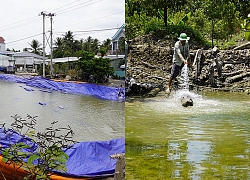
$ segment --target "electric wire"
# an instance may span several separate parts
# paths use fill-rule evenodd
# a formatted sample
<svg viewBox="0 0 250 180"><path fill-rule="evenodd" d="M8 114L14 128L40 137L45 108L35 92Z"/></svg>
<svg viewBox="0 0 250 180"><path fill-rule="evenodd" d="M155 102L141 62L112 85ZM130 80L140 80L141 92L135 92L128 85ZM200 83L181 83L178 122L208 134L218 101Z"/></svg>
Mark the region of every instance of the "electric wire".
<svg viewBox="0 0 250 180"><path fill-rule="evenodd" d="M39 14L39 16L37 16L23 20L13 23L9 24L5 26L1 26L0 29L2 31L6 31L11 29L20 27L25 26L29 24L31 24L40 20L40 17L38 17L42 14ZM88 0L88 1L78 4L74 6L73 7L77 6L78 6L77 8L73 9L69 9L72 8L72 7L69 7L67 8L70 10L65 9L63 9L67 11L65 11L57 14L61 14L66 13L70 11L74 11L73 10L88 6L90 5L98 2L101 1L101 0L94 2L93 3L82 6L80 6L79 5L88 3L89 2L93 0ZM66 6L67 7L69 5L73 4L78 1L80 0L78 0L73 2L58 8L56 9L60 9ZM62 9L61 11L63 11Z"/></svg>
<svg viewBox="0 0 250 180"><path fill-rule="evenodd" d="M99 2L103 0L99 0L97 1L83 6L76 7L78 8L70 9L70 10L59 13L57 14L61 14L69 12L74 10L79 9L83 7L87 7L88 6Z"/></svg>
<svg viewBox="0 0 250 180"><path fill-rule="evenodd" d="M43 34L44 33L41 33L27 37L17 40L9 42L7 43L9 44L20 41L33 37L38 36Z"/></svg>
<svg viewBox="0 0 250 180"><path fill-rule="evenodd" d="M73 4L78 1L80 0L77 0L73 2L60 7L50 11L52 12L56 12L56 10L61 9L65 7L67 7L72 4Z"/></svg>
<svg viewBox="0 0 250 180"><path fill-rule="evenodd" d="M82 22L78 23L65 26L58 27L57 29L68 27L77 25L82 24L93 21L105 18L112 16L117 14L124 13L124 11L119 11L121 12L118 12L111 14L105 16L99 17L92 19Z"/></svg>
<svg viewBox="0 0 250 180"><path fill-rule="evenodd" d="M120 29L117 27L113 28L107 28L101 29L87 30L77 31L73 31L73 33L80 33L78 32L82 33L91 32L100 31L104 31L111 30ZM64 33L62 32L56 32L57 33ZM54 33L55 33L55 32L54 32Z"/></svg>
<svg viewBox="0 0 250 180"><path fill-rule="evenodd" d="M55 12L57 14L61 14L69 12L77 9L91 5L99 2L103 0L99 0L88 4L85 4L91 1L94 1L92 0L88 0L88 1L75 5L71 7L67 7L67 9L63 9L58 11L52 11Z"/></svg>
<svg viewBox="0 0 250 180"><path fill-rule="evenodd" d="M32 17L34 18L30 18L26 20L22 20L21 22L13 23L5 26L1 26L0 29L2 31L6 31L11 29L20 27L25 26L29 24L31 24L38 21L37 18L38 17ZM29 20L32 19L34 20ZM35 18L37 19L34 19Z"/></svg>
<svg viewBox="0 0 250 180"><path fill-rule="evenodd" d="M75 3L79 1L79 0L73 2L63 6L56 9L54 10L62 9L62 10L57 11L57 14L61 14L69 12L77 9L91 5L99 2L103 0L94 1L93 3L85 4L94 0L89 0L85 2L69 7L69 5L73 5ZM34 17L24 20L14 23L4 26L0 27L1 31L3 31L7 30L11 28L16 28L27 25L38 21L36 20L41 17L36 16L38 17ZM44 33L39 33L37 34L19 39L9 42L8 43L8 44L12 44L18 42L34 37L42 35ZM118 28L108 28L104 29L89 30L81 31L71 31L78 33L78 32L83 33L99 31L104 31L116 29L120 29ZM74 26L75 25L84 23L100 19L108 17L122 12L119 12L113 14L97 18L93 19L83 22L71 25L65 26L64 27ZM61 8L67 7L67 9L63 9ZM47 31L45 32L51 32L49 31L51 30ZM123 12L125 11L121 11ZM60 28L62 28L61 26ZM74 8L75 7L77 8ZM75 9L72 9L73 8Z"/></svg>

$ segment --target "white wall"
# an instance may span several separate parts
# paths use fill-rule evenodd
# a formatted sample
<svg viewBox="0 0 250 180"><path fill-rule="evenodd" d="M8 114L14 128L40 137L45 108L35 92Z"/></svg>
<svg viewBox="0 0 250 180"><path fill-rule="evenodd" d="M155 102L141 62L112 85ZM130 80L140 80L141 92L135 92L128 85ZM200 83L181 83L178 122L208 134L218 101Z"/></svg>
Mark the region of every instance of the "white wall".
<svg viewBox="0 0 250 180"><path fill-rule="evenodd" d="M9 57L4 55L0 55L0 66L2 67L6 67L10 65L9 62Z"/></svg>
<svg viewBox="0 0 250 180"><path fill-rule="evenodd" d="M5 51L5 44L1 43L0 44L0 52L3 51Z"/></svg>

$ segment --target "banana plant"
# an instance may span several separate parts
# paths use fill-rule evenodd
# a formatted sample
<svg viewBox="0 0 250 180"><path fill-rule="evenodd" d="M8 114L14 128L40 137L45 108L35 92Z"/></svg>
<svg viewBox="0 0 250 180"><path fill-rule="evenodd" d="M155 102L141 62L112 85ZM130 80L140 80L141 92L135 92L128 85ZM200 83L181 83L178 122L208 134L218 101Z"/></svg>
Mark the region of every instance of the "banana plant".
<svg viewBox="0 0 250 180"><path fill-rule="evenodd" d="M244 29L245 33L245 38L246 40L250 40L250 13L247 18L243 20L243 22L241 24L241 28Z"/></svg>
<svg viewBox="0 0 250 180"><path fill-rule="evenodd" d="M178 25L185 24L188 20L189 18L190 20L191 12L190 12L188 13L177 23L176 23L171 19L168 17L167 22L168 20L168 24L173 25ZM163 11L159 9L158 8L158 12L160 16L160 17L164 19L164 11Z"/></svg>

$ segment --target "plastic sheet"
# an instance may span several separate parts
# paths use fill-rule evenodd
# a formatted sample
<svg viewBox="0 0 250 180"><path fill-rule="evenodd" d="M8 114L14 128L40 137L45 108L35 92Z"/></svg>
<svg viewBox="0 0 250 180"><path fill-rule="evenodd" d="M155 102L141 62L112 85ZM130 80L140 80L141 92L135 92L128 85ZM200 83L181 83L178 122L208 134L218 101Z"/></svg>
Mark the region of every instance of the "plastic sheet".
<svg viewBox="0 0 250 180"><path fill-rule="evenodd" d="M67 169L67 173L61 173L54 171L56 173L62 176L73 177L81 176L82 177L92 177L112 175L115 173L116 160L110 158L110 155L120 154L121 153L125 153L125 138L117 138L112 140L104 141L96 141L82 142L74 144L71 148L65 151L69 157L67 164L66 162ZM31 139L27 137L23 137L17 133L13 131L5 131L2 127L0 130L0 140L1 148L9 148L13 144L23 142L31 147L31 149L23 149L23 151L28 151L32 153L36 151L37 146Z"/></svg>
<svg viewBox="0 0 250 180"><path fill-rule="evenodd" d="M45 78L39 76L33 77L24 77L11 74L0 74L0 80L8 81L10 82L23 83L27 85L27 86L41 88L45 92L50 90L51 91L57 91L65 93L76 94L89 95L97 97L102 99L120 101L124 101L125 99L125 89L123 88L112 87L99 85L95 84L82 83L68 82L58 82ZM26 90L32 90L28 88L27 88Z"/></svg>

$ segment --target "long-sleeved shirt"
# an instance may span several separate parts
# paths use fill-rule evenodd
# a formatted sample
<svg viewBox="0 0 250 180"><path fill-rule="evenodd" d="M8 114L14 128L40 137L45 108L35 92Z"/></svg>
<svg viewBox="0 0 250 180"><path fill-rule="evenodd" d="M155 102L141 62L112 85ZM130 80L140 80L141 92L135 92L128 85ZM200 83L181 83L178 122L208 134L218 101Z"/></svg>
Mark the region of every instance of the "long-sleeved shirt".
<svg viewBox="0 0 250 180"><path fill-rule="evenodd" d="M181 66L181 65L185 59L186 61L190 55L189 46L188 41L186 41L185 45L182 45L180 41L177 41L175 44L173 58L173 63L178 64L176 65Z"/></svg>

